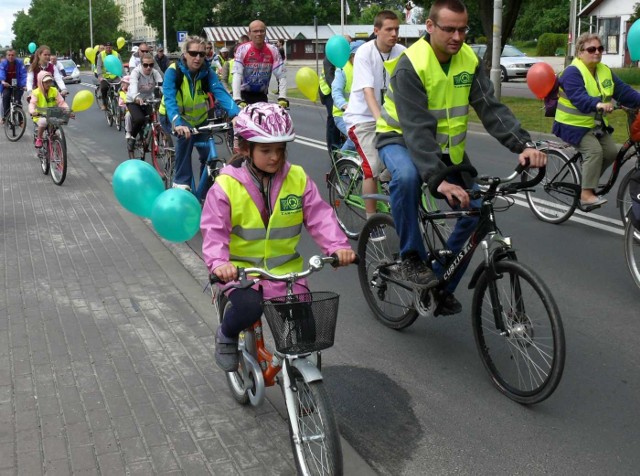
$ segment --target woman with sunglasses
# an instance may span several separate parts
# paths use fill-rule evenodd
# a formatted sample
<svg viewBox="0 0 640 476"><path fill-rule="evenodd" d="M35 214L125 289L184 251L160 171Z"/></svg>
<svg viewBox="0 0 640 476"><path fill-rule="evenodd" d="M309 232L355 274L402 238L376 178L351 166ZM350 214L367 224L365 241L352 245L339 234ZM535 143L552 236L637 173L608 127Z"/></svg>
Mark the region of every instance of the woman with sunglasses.
<svg viewBox="0 0 640 476"><path fill-rule="evenodd" d="M153 98L156 87L161 87L163 82L162 75L154 67L154 62L153 57L149 52L140 56L140 64L130 73L130 84L127 93L127 107L131 116L132 124L131 134L126 134L128 152L132 153L135 145L135 139L144 126L146 117L149 113L148 106L144 105L145 101Z"/></svg>
<svg viewBox="0 0 640 476"><path fill-rule="evenodd" d="M640 94L620 80L602 61L604 50L599 35L584 33L576 41L576 56L572 63L564 70L559 78L559 98L552 132L564 141L574 146L582 155L584 159L582 170L582 184L580 207L583 211L590 211L603 205L607 200L595 194L599 179L608 167L614 162L618 149L611 135L613 131L603 113L613 112L612 99L628 107L640 107Z"/></svg>
<svg viewBox="0 0 640 476"><path fill-rule="evenodd" d="M195 141L200 138L191 135L191 129L204 124L208 118L208 92L212 93L219 106L225 110L230 118L236 117L240 110L220 81L206 58L205 40L196 36L191 36L183 43L183 55L177 62L170 65L165 74L163 99L159 109L161 125L169 132L173 131L178 137L176 147L176 161L173 187L189 190L192 176L191 154ZM208 149L199 149L200 160L203 165L208 155Z"/></svg>

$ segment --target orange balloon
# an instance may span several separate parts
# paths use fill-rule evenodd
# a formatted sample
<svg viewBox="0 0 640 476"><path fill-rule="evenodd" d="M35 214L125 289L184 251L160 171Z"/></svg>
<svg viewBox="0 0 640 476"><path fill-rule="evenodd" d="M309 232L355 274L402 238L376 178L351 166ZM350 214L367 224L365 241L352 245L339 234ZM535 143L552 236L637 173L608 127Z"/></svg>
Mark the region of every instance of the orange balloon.
<svg viewBox="0 0 640 476"><path fill-rule="evenodd" d="M547 63L543 62L539 62L534 64L529 70L527 74L526 79L529 88L537 98L542 99L549 94L553 88L556 78L553 68Z"/></svg>

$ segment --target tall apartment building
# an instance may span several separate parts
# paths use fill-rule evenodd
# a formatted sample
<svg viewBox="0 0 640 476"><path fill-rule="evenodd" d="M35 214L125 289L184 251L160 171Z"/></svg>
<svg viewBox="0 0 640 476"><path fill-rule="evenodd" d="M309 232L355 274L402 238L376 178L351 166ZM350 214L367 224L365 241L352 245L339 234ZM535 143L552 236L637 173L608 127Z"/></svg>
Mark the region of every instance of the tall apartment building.
<svg viewBox="0 0 640 476"><path fill-rule="evenodd" d="M135 44L142 42L155 42L157 37L155 29L146 25L142 11L143 0L114 0L117 5L121 6L123 15L120 28L132 34L132 42Z"/></svg>

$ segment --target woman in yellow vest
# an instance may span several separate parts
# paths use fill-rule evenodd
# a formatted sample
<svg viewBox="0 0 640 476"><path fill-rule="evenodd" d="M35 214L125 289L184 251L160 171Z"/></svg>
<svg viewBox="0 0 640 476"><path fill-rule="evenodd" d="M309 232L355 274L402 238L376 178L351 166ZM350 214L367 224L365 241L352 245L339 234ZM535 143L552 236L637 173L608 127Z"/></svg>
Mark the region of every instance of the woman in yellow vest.
<svg viewBox="0 0 640 476"><path fill-rule="evenodd" d="M362 39L350 43L350 56L349 60L342 69L336 69L335 76L331 86L331 93L333 100L332 114L336 126L347 139L340 149L345 150L349 150L356 151L355 145L348 135L347 126L344 120L344 112L347 108L349 95L352 86L353 78L353 63L355 54L358 48L365 43Z"/></svg>
<svg viewBox="0 0 640 476"><path fill-rule="evenodd" d="M614 162L618 149L611 135L613 130L602 113L613 112L612 98L628 107L640 107L640 94L627 85L614 75L609 67L601 63L604 49L598 34L585 33L576 40L576 56L571 65L567 67L559 78L559 98L553 128L554 134L575 147L582 155L584 159L582 167L582 186L580 206L584 211L590 211L603 205L607 200L595 194L599 179L606 169Z"/></svg>
<svg viewBox="0 0 640 476"><path fill-rule="evenodd" d="M38 109L53 107L69 108L69 107L60 93L53 85L54 77L47 71L40 71L37 76L37 88L31 92L29 107L29 113L33 116L38 116ZM34 117L34 120L37 124L37 136L35 142L35 147L38 148L42 147L42 136L47 125L46 118L42 117Z"/></svg>
<svg viewBox="0 0 640 476"><path fill-rule="evenodd" d="M271 270L275 275L303 270L303 261L297 249L303 225L325 254L336 254L342 267L356 259L347 238L339 227L332 209L323 199L316 185L301 167L286 162L286 143L295 140L295 135L291 119L286 110L277 104L255 103L242 110L238 116L234 128L238 141L239 153L230 164L223 168L209 192L202 212L201 227L203 238L203 256L209 270L225 282L237 280L237 267L260 267ZM222 370L229 372L235 371L238 365L237 340L239 333L261 318L263 299L286 295L286 283L265 281L254 288L231 290L229 297L232 305L216 332L216 361ZM307 292L305 281L296 282L297 292Z"/></svg>

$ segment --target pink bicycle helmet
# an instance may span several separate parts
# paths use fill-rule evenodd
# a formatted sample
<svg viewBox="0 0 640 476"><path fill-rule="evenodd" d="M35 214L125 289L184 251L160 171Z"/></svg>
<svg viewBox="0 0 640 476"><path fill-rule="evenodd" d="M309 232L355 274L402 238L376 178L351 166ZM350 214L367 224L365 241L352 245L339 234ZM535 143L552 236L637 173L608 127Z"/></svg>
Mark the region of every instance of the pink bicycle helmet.
<svg viewBox="0 0 640 476"><path fill-rule="evenodd" d="M126 75L121 78L121 82L131 83L130 82L130 76L128 75Z"/></svg>
<svg viewBox="0 0 640 476"><path fill-rule="evenodd" d="M291 118L284 108L276 104L271 104L263 102L249 105L240 111L234 126L234 132L249 142L260 143L273 143L294 141L295 137L295 133Z"/></svg>

